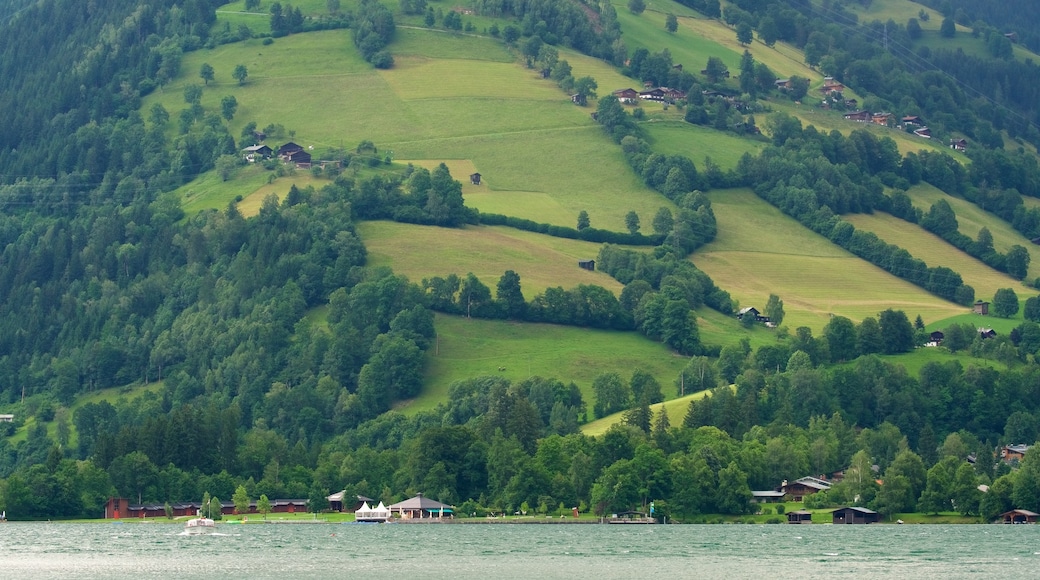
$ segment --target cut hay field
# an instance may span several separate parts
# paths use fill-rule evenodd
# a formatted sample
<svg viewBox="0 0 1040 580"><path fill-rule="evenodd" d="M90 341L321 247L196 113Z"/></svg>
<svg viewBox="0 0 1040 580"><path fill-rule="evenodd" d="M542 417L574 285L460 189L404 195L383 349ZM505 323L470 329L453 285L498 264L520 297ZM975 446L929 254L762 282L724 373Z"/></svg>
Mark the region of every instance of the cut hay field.
<svg viewBox="0 0 1040 580"><path fill-rule="evenodd" d="M494 292L499 279L506 270L513 270L520 275L522 291L529 301L547 288L561 286L568 289L584 284L603 286L618 296L623 286L605 273L587 271L577 266L578 259L596 258L601 244L552 237L505 227L471 226L455 229L377 221L358 223L358 231L368 251L368 264L375 266L386 266L416 282L435 276L445 277L454 273L464 278L470 271Z"/></svg>
<svg viewBox="0 0 1040 580"><path fill-rule="evenodd" d="M622 230L625 215L630 209L648 218L662 206L672 206L664 197L645 187L626 165L620 150L588 116L593 107L575 107L563 91L514 60L501 43L488 38L406 29L400 33L402 51L393 70L377 71L359 59L346 31L328 31L286 36L265 47L257 39L185 54L179 77L162 91L143 99L142 111L159 101L175 116L184 107L183 88L189 84L202 84L196 73L205 61L216 68L216 81L204 90L202 105L216 111L223 95L235 95L240 108L229 130L236 136L246 122L255 121L260 127L276 122L294 133L293 140L319 154L328 147L350 148L366 138L395 158L460 160L483 174L489 185L485 192L516 192L512 196L474 195L467 203L483 211L506 214L571 227L581 209L589 212L594 227ZM602 86L625 85L628 81L604 62L562 50L577 75L591 74ZM230 81L230 71L240 62L250 70L245 87ZM300 59L299 54L318 54L322 58ZM574 170L581 167L597 167L597 172Z"/></svg>
<svg viewBox="0 0 1040 580"><path fill-rule="evenodd" d="M398 407L405 415L432 408L447 400L448 389L454 381L486 375L498 375L517 382L532 376L554 377L566 383L573 382L578 385L589 408L595 400L590 386L595 377L605 372L617 372L627 380L635 369L643 369L657 378L667 396L675 393L672 383L688 360L671 352L665 347L634 332L603 331L564 326L469 319L438 314L435 322L438 336L435 347L428 351L423 394L419 397Z"/></svg>
<svg viewBox="0 0 1040 580"><path fill-rule="evenodd" d="M970 256L917 225L912 224L888 214L878 213L872 215L862 214L849 214L841 217L859 229L872 232L885 242L896 245L910 252L914 257L922 260L931 267L945 266L961 274L963 281L974 288L977 297L989 300L998 288L1021 287L1021 283L1006 274L996 271L977 259Z"/></svg>
<svg viewBox="0 0 1040 580"><path fill-rule="evenodd" d="M1026 279L1031 280L1040 275L1040 246L1033 244L1007 222L983 210L978 206L964 199L952 196L927 183L922 182L908 190L908 194L914 206L925 212L940 199L947 201L955 212L958 223L958 231L974 240L983 226L987 227L993 236L994 248L1004 253L1012 246L1017 244L1026 248L1030 255L1030 267ZM1027 207L1040 205L1040 199L1022 197Z"/></svg>
<svg viewBox="0 0 1040 580"><path fill-rule="evenodd" d="M662 408L666 410L670 425L675 426L681 425L687 413L691 401L702 399L708 395L710 391L702 391L685 396L649 406L655 419L660 413ZM622 421L624 413L620 412L583 424L580 429L583 434L589 436L601 436L612 426Z"/></svg>
<svg viewBox="0 0 1040 580"><path fill-rule="evenodd" d="M787 315L783 324L792 328L805 325L819 332L832 315L842 315L857 321L889 308L902 309L912 318L919 314L927 320L935 320L962 313L963 308L945 301L858 258L802 226L746 189L718 190L709 193L720 229L716 240L694 253L691 260L745 306L763 307L770 293L777 294L784 302Z"/></svg>
<svg viewBox="0 0 1040 580"><path fill-rule="evenodd" d="M763 142L742 138L730 132L722 132L711 128L694 125L680 121L657 121L641 123L641 128L645 130L654 151L662 154L683 155L692 159L699 169L703 170L705 157L711 157L712 161L725 170L735 168L742 155L746 152L756 155L768 145Z"/></svg>

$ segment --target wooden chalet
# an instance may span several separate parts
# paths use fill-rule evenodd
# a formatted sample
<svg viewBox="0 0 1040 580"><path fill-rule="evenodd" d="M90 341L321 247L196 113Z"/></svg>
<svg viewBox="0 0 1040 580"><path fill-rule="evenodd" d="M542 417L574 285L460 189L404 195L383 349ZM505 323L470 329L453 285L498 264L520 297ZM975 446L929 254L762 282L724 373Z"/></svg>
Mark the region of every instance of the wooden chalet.
<svg viewBox="0 0 1040 580"><path fill-rule="evenodd" d="M802 510L787 512L787 524L812 524L812 515L810 512Z"/></svg>
<svg viewBox="0 0 1040 580"><path fill-rule="evenodd" d="M980 338L985 339L994 338L998 335L994 329L987 327L981 327L977 329L979 334Z"/></svg>
<svg viewBox="0 0 1040 580"><path fill-rule="evenodd" d="M403 519L428 519L448 517L453 517L453 508L446 504L424 497L420 492L418 495L407 500L390 505L389 509L392 515L396 515Z"/></svg>
<svg viewBox="0 0 1040 580"><path fill-rule="evenodd" d="M841 82L837 81L832 77L825 77L823 86L819 88L820 92L826 95L835 92L841 93L845 90L845 86Z"/></svg>
<svg viewBox="0 0 1040 580"><path fill-rule="evenodd" d="M1016 460L1020 462L1024 459L1024 456L1032 446L1024 444L1011 444L1003 446L1000 450L1000 459L1006 463Z"/></svg>
<svg viewBox="0 0 1040 580"><path fill-rule="evenodd" d="M578 266L583 269L591 271L595 271L595 260L589 259L578 260Z"/></svg>
<svg viewBox="0 0 1040 580"><path fill-rule="evenodd" d="M919 116L913 116L909 115L901 117L901 124L905 126L923 126L923 122Z"/></svg>
<svg viewBox="0 0 1040 580"><path fill-rule="evenodd" d="M295 164L297 167L306 169L310 167L312 158L311 154L303 150L300 150L291 152L282 157L285 161L287 163Z"/></svg>
<svg viewBox="0 0 1040 580"><path fill-rule="evenodd" d="M352 498L345 495L345 490L330 495L325 498L329 501L330 510L336 512L353 512L360 508L365 502L373 502L376 500L360 495L353 496L354 501L350 501Z"/></svg>
<svg viewBox="0 0 1040 580"><path fill-rule="evenodd" d="M859 110L844 114L843 117L844 119L853 121L862 122L869 122L872 118L871 112L864 110Z"/></svg>
<svg viewBox="0 0 1040 580"><path fill-rule="evenodd" d="M1004 524L1035 524L1040 514L1024 509L1014 509L1004 513L1000 516Z"/></svg>
<svg viewBox="0 0 1040 580"><path fill-rule="evenodd" d="M775 87L778 89L788 89L791 87L791 83L790 79L785 78L783 79L777 79L775 82Z"/></svg>
<svg viewBox="0 0 1040 580"><path fill-rule="evenodd" d="M967 140L962 138L958 139L950 139L950 148L959 151L965 151L967 147Z"/></svg>
<svg viewBox="0 0 1040 580"><path fill-rule="evenodd" d="M643 100L655 101L660 102L664 102L666 93L664 88L658 87L656 88L650 89L639 93L639 98Z"/></svg>
<svg viewBox="0 0 1040 580"><path fill-rule="evenodd" d="M263 159L268 159L273 155L273 151L269 146L261 144L247 147L243 149L244 157L248 162L254 162Z"/></svg>
<svg viewBox="0 0 1040 580"><path fill-rule="evenodd" d="M913 134L918 137L930 139L932 136L930 129L927 127L920 127L913 130Z"/></svg>
<svg viewBox="0 0 1040 580"><path fill-rule="evenodd" d="M885 126L889 126L893 118L893 114L886 112L878 112L872 114L871 118L871 122L878 125Z"/></svg>
<svg viewBox="0 0 1040 580"><path fill-rule="evenodd" d="M981 300L977 300L973 306L973 311L975 314L988 315L988 311L989 303Z"/></svg>
<svg viewBox="0 0 1040 580"><path fill-rule="evenodd" d="M931 344L935 346L939 346L944 338L944 333L940 331L935 331L930 334L929 339Z"/></svg>
<svg viewBox="0 0 1040 580"><path fill-rule="evenodd" d="M478 173L474 173L469 176L472 185L481 185L481 175L478 171Z"/></svg>
<svg viewBox="0 0 1040 580"><path fill-rule="evenodd" d="M863 524L878 523L880 520L880 515L875 511L860 507L842 507L832 512L832 524Z"/></svg>
<svg viewBox="0 0 1040 580"><path fill-rule="evenodd" d="M791 483L784 481L780 489L784 494L788 501L802 502L805 496L830 489L831 485L828 481L813 477L803 477Z"/></svg>
<svg viewBox="0 0 1040 580"><path fill-rule="evenodd" d="M620 89L612 92L612 95L616 97L621 104L636 104L640 98L640 93L634 89L630 88L623 89Z"/></svg>
<svg viewBox="0 0 1040 580"><path fill-rule="evenodd" d="M768 323L770 321L769 317L762 315L755 307L746 307L739 310L737 314L737 318L742 321L743 321L746 316L753 316L756 322Z"/></svg>
<svg viewBox="0 0 1040 580"><path fill-rule="evenodd" d="M304 150L303 147L293 142L288 142L280 147L277 151L277 157L283 158L291 153Z"/></svg>

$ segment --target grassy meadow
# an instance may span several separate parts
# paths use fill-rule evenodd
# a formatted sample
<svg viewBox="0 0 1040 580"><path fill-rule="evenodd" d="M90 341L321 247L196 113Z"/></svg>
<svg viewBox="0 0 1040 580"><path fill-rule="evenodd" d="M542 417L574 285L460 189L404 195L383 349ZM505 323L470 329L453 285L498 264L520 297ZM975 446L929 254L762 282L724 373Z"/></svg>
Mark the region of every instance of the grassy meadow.
<svg viewBox="0 0 1040 580"><path fill-rule="evenodd" d="M664 346L633 332L621 332L552 325L482 320L438 314L436 318L437 337L435 346L428 351L423 393L417 398L402 404L398 409L407 414L429 409L446 400L450 385L458 380L487 375L498 375L513 381L521 381L532 376L552 377L577 384L590 407L595 400L590 386L595 377L606 372L617 372L627 380L635 369L643 369L657 378L666 396L675 394L673 382L687 361L686 357L676 355Z"/></svg>
<svg viewBox="0 0 1040 580"><path fill-rule="evenodd" d="M899 246L907 250L915 257L922 260L931 267L940 266L948 267L961 274L963 281L974 288L978 297L988 299L1000 288L1016 287L1021 288L1021 282L1004 273L995 270L984 263L951 245L938 236L914 224L909 223L889 214L877 213L873 214L850 214L842 217L858 229L872 232L885 242Z"/></svg>
<svg viewBox="0 0 1040 580"><path fill-rule="evenodd" d="M702 391L649 406L655 419L663 408L667 413L670 424L674 426L681 425L687 413L691 401L702 399L708 395L709 391ZM622 421L624 413L616 413L611 415L592 421L581 426L581 433L590 436L601 436L612 426ZM670 382L665 390L674 390L674 386Z"/></svg>
<svg viewBox="0 0 1040 580"><path fill-rule="evenodd" d="M1027 276L1027 280L1035 279L1040 273L1040 246L1033 244L1007 222L985 211L978 206L962 198L951 196L929 184L923 182L909 189L907 193L914 206L926 213L934 203L942 199L948 202L957 216L958 230L963 234L975 239L982 227L988 228L993 236L994 248L1004 253L1012 246L1017 244L1026 248L1030 255L1030 266ZM1023 197L1026 207L1040 206L1040 199Z"/></svg>
<svg viewBox="0 0 1040 580"><path fill-rule="evenodd" d="M725 170L734 169L741 156L747 151L754 155L766 147L766 143L739 137L732 133L719 131L711 128L689 124L679 120L662 122L647 122L640 125L648 134L650 144L655 152L672 155L683 155L692 159L699 169L703 169L705 157L711 157L712 161Z"/></svg>
<svg viewBox="0 0 1040 580"><path fill-rule="evenodd" d="M734 189L709 192L718 223L718 234L715 240L694 253L692 260L744 306L763 307L770 293L777 294L784 301L786 316L784 324L792 328L805 325L819 332L832 315L842 315L857 321L889 308L902 309L912 318L920 313L925 319L940 319L963 312L963 308L945 301L858 258L802 226L746 189Z"/></svg>
<svg viewBox="0 0 1040 580"><path fill-rule="evenodd" d="M213 63L217 79L204 90L202 106L217 111L221 97L234 94L240 106L229 130L236 136L247 121L254 121L262 127L275 122L294 132L292 140L319 153L330 147L350 148L362 140L370 140L393 157L414 160L456 160L483 174L489 185L485 192L510 192L516 195L475 195L467 202L482 211L500 213L561 225L572 225L579 211L587 210L595 227L622 229L626 212L633 210L649 218L659 207L672 205L665 198L645 187L624 162L620 150L589 117L592 107L575 107L564 92L515 60L500 42L488 38L406 29L400 31L402 50L393 69L378 72L359 58L346 31L327 31L281 37L266 47L257 39L185 54L180 76L160 92L145 98L143 111L159 101L174 115L187 106L183 101L183 87L201 82L196 73L204 62ZM628 81L604 62L563 50L560 55L571 62L576 75L592 74L603 87L627 85ZM246 64L250 74L242 87L229 78L233 63ZM321 54L322 59L300 59L299 54ZM583 166L598 167L595 174L574 169Z"/></svg>
<svg viewBox="0 0 1040 580"><path fill-rule="evenodd" d="M548 288L560 286L570 289L582 283L603 286L618 295L623 286L605 273L587 271L577 266L578 259L595 258L600 248L599 244L577 240L550 237L506 227L470 226L459 229L414 225L383 221L358 223L358 231L368 251L368 264L376 266L385 265L415 281L436 276L444 277L453 273L463 278L471 272L493 291L505 270L513 270L520 275L522 289L528 301Z"/></svg>

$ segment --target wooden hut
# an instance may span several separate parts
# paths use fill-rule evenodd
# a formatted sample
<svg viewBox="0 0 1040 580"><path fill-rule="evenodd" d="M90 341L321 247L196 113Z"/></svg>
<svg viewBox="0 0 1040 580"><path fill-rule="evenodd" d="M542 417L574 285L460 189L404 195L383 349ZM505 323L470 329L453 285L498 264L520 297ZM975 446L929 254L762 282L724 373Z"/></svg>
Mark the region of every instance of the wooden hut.
<svg viewBox="0 0 1040 580"><path fill-rule="evenodd" d="M812 524L812 516L811 512L800 510L787 512L787 522L790 524Z"/></svg>
<svg viewBox="0 0 1040 580"><path fill-rule="evenodd" d="M860 507L842 507L832 512L832 524L863 524L878 523L880 520L880 515L875 511Z"/></svg>

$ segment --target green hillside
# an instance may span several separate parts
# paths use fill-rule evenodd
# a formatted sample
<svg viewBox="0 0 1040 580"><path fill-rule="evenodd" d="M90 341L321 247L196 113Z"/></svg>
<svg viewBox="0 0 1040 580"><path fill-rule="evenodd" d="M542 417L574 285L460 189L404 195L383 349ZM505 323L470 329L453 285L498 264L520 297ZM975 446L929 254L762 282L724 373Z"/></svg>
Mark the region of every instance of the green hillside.
<svg viewBox="0 0 1040 580"><path fill-rule="evenodd" d="M776 294L783 299L787 315L784 323L791 327L806 326L818 330L824 326L832 315L842 315L857 321L887 308L901 308L912 316L919 314L928 320L950 316L962 310L856 257L808 230L747 190L712 191L710 195L719 224L719 233L715 241L696 252L692 258L695 264L738 299L741 305L762 308L769 294Z"/></svg>

